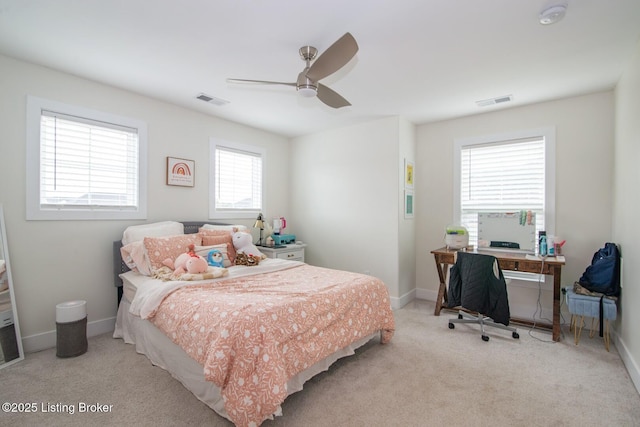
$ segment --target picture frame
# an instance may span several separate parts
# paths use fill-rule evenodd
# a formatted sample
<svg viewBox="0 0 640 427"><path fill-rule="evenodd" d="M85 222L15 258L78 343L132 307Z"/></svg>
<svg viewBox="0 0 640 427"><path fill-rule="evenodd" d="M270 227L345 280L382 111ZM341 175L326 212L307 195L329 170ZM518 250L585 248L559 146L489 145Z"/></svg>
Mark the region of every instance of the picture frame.
<svg viewBox="0 0 640 427"><path fill-rule="evenodd" d="M414 184L414 164L413 162L406 159L405 158L404 172L405 170L404 176L405 188L413 188Z"/></svg>
<svg viewBox="0 0 640 427"><path fill-rule="evenodd" d="M166 157L166 163L167 167L166 172L166 184L173 186L194 187L195 183L195 161L193 160L171 157Z"/></svg>
<svg viewBox="0 0 640 427"><path fill-rule="evenodd" d="M414 216L414 207L415 203L414 198L414 194L413 190L405 190L404 195L404 215L405 219L413 218Z"/></svg>

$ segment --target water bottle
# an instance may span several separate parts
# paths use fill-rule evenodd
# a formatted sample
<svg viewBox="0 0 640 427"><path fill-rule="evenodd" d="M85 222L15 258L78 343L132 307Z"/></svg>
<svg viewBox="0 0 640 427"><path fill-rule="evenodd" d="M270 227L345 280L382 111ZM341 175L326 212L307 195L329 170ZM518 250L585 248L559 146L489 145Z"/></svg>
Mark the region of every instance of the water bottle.
<svg viewBox="0 0 640 427"><path fill-rule="evenodd" d="M540 241L539 245L540 249L540 255L542 256L546 256L547 254L547 244L546 235L541 235L540 237Z"/></svg>

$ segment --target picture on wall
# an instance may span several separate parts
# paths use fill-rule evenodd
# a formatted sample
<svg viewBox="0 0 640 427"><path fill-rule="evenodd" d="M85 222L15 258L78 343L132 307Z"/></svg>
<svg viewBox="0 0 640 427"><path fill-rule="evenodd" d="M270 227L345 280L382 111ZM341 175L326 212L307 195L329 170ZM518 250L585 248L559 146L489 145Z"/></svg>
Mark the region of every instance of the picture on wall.
<svg viewBox="0 0 640 427"><path fill-rule="evenodd" d="M409 188L413 188L414 182L414 166L413 162L411 162L405 159L405 187Z"/></svg>
<svg viewBox="0 0 640 427"><path fill-rule="evenodd" d="M413 218L414 214L414 194L412 190L405 190L404 199L404 217L407 218Z"/></svg>
<svg viewBox="0 0 640 427"><path fill-rule="evenodd" d="M167 185L191 187L194 187L195 169L195 162L196 161L171 157L167 157L167 172L166 183Z"/></svg>

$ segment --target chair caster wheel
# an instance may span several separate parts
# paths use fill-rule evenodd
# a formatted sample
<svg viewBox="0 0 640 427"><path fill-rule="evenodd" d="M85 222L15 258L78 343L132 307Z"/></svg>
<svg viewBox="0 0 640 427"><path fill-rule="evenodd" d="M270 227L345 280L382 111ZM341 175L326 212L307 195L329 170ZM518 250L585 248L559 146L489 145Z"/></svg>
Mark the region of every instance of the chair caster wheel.
<svg viewBox="0 0 640 427"><path fill-rule="evenodd" d="M512 335L513 338L515 339L519 339L519 334L517 332L513 332Z"/></svg>
<svg viewBox="0 0 640 427"><path fill-rule="evenodd" d="M489 341L489 336L485 335L482 335L482 340L486 342Z"/></svg>
<svg viewBox="0 0 640 427"><path fill-rule="evenodd" d="M463 319L463 315L462 314L458 314L458 319Z"/></svg>
<svg viewBox="0 0 640 427"><path fill-rule="evenodd" d="M449 329L454 329L455 327L456 326L452 323L449 323L448 325Z"/></svg>

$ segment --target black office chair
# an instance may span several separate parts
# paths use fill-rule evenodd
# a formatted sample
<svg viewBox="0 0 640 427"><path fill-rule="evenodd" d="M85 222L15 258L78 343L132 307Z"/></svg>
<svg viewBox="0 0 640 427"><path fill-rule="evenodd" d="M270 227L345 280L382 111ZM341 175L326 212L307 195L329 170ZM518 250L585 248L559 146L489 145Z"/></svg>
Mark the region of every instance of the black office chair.
<svg viewBox="0 0 640 427"><path fill-rule="evenodd" d="M454 329L456 323L478 323L481 327L482 340L488 341L489 337L485 332L485 326L511 331L513 339L518 339L519 335L516 328L508 326L510 317L507 289L507 284L496 258L490 255L464 252L457 252L456 257L456 262L451 268L448 295L448 304L450 308L460 307L458 318L449 320L449 328ZM478 313L473 316L468 311Z"/></svg>

